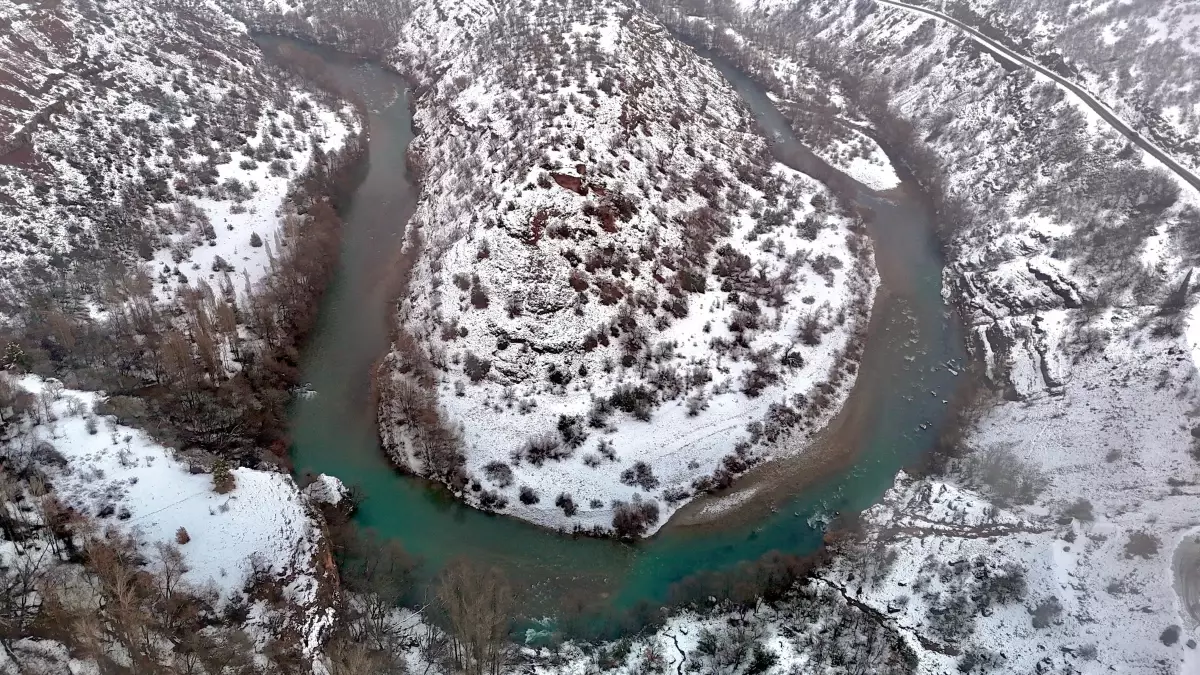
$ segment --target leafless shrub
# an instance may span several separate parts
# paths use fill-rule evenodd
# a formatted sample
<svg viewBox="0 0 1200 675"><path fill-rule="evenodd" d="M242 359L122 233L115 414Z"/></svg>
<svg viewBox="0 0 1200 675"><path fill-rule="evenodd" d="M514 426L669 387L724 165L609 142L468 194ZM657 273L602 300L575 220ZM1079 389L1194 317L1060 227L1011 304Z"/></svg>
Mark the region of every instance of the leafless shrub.
<svg viewBox="0 0 1200 675"><path fill-rule="evenodd" d="M581 446L585 442L588 437L588 433L584 427L582 419L576 415L560 415L557 425L558 432L566 446L571 449L575 449Z"/></svg>
<svg viewBox="0 0 1200 675"><path fill-rule="evenodd" d="M644 535L647 530L658 522L660 513L658 504L654 501L643 501L636 499L632 502L614 501L614 512L612 524L615 535L622 539L635 539Z"/></svg>
<svg viewBox="0 0 1200 675"><path fill-rule="evenodd" d="M646 491L651 491L655 489L659 486L660 482L654 475L652 469L649 464L643 461L639 460L622 472L620 476L621 483L626 485L639 487Z"/></svg>
<svg viewBox="0 0 1200 675"><path fill-rule="evenodd" d="M1014 453L1009 445L997 445L973 454L963 463L961 472L965 483L970 487L984 491L1000 506L1032 503L1048 484L1049 480L1039 468L1022 460Z"/></svg>
<svg viewBox="0 0 1200 675"><path fill-rule="evenodd" d="M512 484L514 477L514 473L511 467L507 463L497 460L490 462L484 466L484 473L487 478L501 488L507 488Z"/></svg>
<svg viewBox="0 0 1200 675"><path fill-rule="evenodd" d="M1081 522L1090 522L1094 519L1093 506L1091 502L1084 498L1080 498L1062 511L1065 518L1078 520Z"/></svg>
<svg viewBox="0 0 1200 675"><path fill-rule="evenodd" d="M560 461L570 456L572 452L571 448L564 446L557 435L548 433L542 433L527 440L520 452L521 456L534 465L540 467L548 460Z"/></svg>
<svg viewBox="0 0 1200 675"><path fill-rule="evenodd" d="M464 361L464 372L473 383L478 383L484 379L488 374L492 365L491 360L478 357L472 352L468 351Z"/></svg>
<svg viewBox="0 0 1200 675"><path fill-rule="evenodd" d="M577 511L577 507L572 497L569 493L564 492L559 494L555 501L555 506L563 510L565 516L570 517L574 516Z"/></svg>
<svg viewBox="0 0 1200 675"><path fill-rule="evenodd" d="M1124 546L1125 554L1127 558L1140 557L1144 559L1149 559L1157 554L1161 545L1161 540L1156 536L1145 531L1136 531L1129 533L1127 542Z"/></svg>

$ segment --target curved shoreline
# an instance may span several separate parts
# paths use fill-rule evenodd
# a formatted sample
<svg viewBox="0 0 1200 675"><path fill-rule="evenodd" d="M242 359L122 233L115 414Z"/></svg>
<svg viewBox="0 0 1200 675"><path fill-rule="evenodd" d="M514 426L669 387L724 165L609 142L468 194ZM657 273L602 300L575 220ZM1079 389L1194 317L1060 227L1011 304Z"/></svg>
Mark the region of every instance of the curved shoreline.
<svg viewBox="0 0 1200 675"><path fill-rule="evenodd" d="M858 358L859 368L838 410L804 441L804 449L766 460L738 476L730 487L715 493L700 493L670 515L654 534L640 541L649 541L668 531L699 526L728 529L760 519L789 498L851 466L861 453L860 426L867 416L869 396L864 390L863 365L865 354ZM296 41L329 56L329 52L349 59L373 63L403 79L413 88L412 79L386 62L369 54L341 50L287 30L261 30L258 35ZM476 507L442 482L411 471L382 446L380 451L393 471L435 489L472 508ZM611 539L611 533L581 529L571 530L517 517L506 512L477 509L486 514L517 519L559 536ZM862 348L872 341L882 297L889 291L879 280L870 299L871 308ZM374 359L370 372L371 383L367 399L377 418L379 395L377 377L391 350ZM391 291L406 284L410 270L396 267L380 283L379 292ZM398 260L411 251L411 223L405 223L403 242L395 256ZM722 502L745 492L751 492L750 497L731 507L707 513ZM394 341L397 329L395 312L391 312L389 338ZM878 258L876 254L871 261L872 273L878 276ZM416 107L415 97L407 101L410 112ZM420 180L413 180L414 186L420 195ZM378 435L381 426L376 418L375 428ZM421 133L413 123L414 137Z"/></svg>
<svg viewBox="0 0 1200 675"><path fill-rule="evenodd" d="M700 495L679 509L661 529L660 533L675 529L694 531L735 528L760 521L806 488L822 482L852 466L862 453L862 431L868 419L871 392L867 390L866 380L860 371L840 409L825 425L808 439L804 449L782 457L767 460L738 477L732 486L718 492ZM869 344L876 329L878 310L888 291L881 285L875 296L868 336L865 342Z"/></svg>
<svg viewBox="0 0 1200 675"><path fill-rule="evenodd" d="M303 404L295 410L294 456L297 469L331 474L363 489L355 522L398 541L426 563L421 583L430 582L445 561L463 556L501 567L526 594L529 611L554 616L569 589L594 589L596 617L619 631L622 613L644 602L668 602L677 584L684 579L754 563L772 551L804 555L820 549L824 528L810 524L836 511L849 514L870 506L892 483L896 470L918 461L934 443L937 431L917 423L940 420L945 408L928 396L928 389L949 390L957 384L939 365L963 360L961 346L941 295L941 255L929 226L930 213L902 187L888 192L862 191L859 213L879 220L867 223L877 272L869 319L860 318L854 332L871 342L859 356L853 386L836 394L842 405L827 410L821 427L793 434L790 448L742 475L727 491L697 498L650 537L633 545L597 539L470 507L441 486L397 471L391 458L379 448L378 427L367 422L370 401L362 394L376 353L364 354L377 338L362 335L375 327L372 309L380 305L344 285L361 283L368 260L379 258L378 237L400 231L395 210L368 206L375 197L360 192L362 221L354 224L338 285L344 293L331 295L316 350L309 353L305 372L320 394L314 401L354 400L353 411L341 403ZM397 190L398 173L384 167L403 162L385 130L372 127L372 143L382 144L372 156L379 196ZM752 492L735 506L696 517L708 505ZM385 77L397 76L393 68L371 67ZM409 128L397 114L390 122ZM388 274L369 274L377 284ZM789 442L781 432L778 446Z"/></svg>

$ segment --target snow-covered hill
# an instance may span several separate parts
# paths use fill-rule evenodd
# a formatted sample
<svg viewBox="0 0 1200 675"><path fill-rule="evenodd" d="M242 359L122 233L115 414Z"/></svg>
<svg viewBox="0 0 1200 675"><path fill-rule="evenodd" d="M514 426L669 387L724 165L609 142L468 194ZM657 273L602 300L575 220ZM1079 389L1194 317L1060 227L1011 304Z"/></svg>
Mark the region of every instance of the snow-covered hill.
<svg viewBox="0 0 1200 675"><path fill-rule="evenodd" d="M424 193L415 218L423 247L397 322L405 334L388 361L381 422L383 441L399 463L460 488L471 502L552 526L609 527L617 500L659 509L650 530L715 472L734 475L763 454L743 442L749 425L765 418L810 432L832 413L850 381L875 282L871 253L854 219L821 184L772 162L748 112L718 72L630 3L608 2L577 6L526 1L501 9L467 3L452 8L416 2L394 62L419 77L414 153ZM449 447L460 443L464 456L461 471ZM443 431L430 431L434 409Z"/></svg>
<svg viewBox="0 0 1200 675"><path fill-rule="evenodd" d="M1177 159L1195 169L1200 167L1200 99L1196 95L1196 81L1200 74L1200 6L1183 0L1148 3L1003 0L961 0L947 3L926 3L982 29L1051 68L1084 84L1141 131L1149 134L1177 154Z"/></svg>
<svg viewBox="0 0 1200 675"><path fill-rule="evenodd" d="M17 273L0 281L9 301L26 296L64 271L83 283L92 303L111 301L96 286L127 286L126 295L150 286L161 301L177 297L180 287L204 280L216 288L228 273L239 290L265 276L283 221L280 211L293 180L307 170L313 154L342 150L360 124L351 106L316 93L269 67L241 25L213 8L112 0L106 2L0 3L0 148L0 265Z"/></svg>
<svg viewBox="0 0 1200 675"><path fill-rule="evenodd" d="M154 442L144 431L123 425L106 412L118 404L97 393L66 389L57 380L28 376L14 380L0 371L7 403L27 413L11 417L13 408L7 408L0 449L5 459L5 508L9 518L16 513L36 530L51 522L70 523L76 543L90 536L129 537L148 572L159 574L163 564L173 564L162 546L177 546L181 557L176 569L180 591L202 598L212 611L232 616L244 611L244 619L229 623L250 633L263 647L269 639L294 634L299 642L289 648L310 657L319 649L332 623L338 583L324 535L319 501L337 499L344 489L336 480L322 475L312 499L301 492L288 474L242 468L228 469L229 483L220 486L217 474L209 475L215 458L201 453L179 454ZM44 549L6 540L0 550L5 570L27 570L43 583L72 568L63 555L49 555ZM0 672L25 672L10 670L12 653L0 658ZM263 593L264 585L279 589L277 599ZM25 659L37 643L18 648ZM26 481L30 484L31 497L21 496ZM86 639L78 629L71 643ZM30 507L49 500L54 506Z"/></svg>
<svg viewBox="0 0 1200 675"><path fill-rule="evenodd" d="M890 111L913 126L893 131L892 145L913 149L911 167L941 202L948 255L947 290L970 324L972 351L986 363L990 380L1014 398L1062 386L1059 349L1047 340L1088 336L1085 324L1095 311L1107 307L1169 307L1160 329L1177 335L1182 328L1174 306L1187 296L1182 284L1200 249L1195 233L1200 222L1200 195L1149 158L1073 95L1050 80L1014 63L996 59L951 25L872 3L817 2L745 2L763 23L811 32L848 57L848 70L887 97Z"/></svg>
<svg viewBox="0 0 1200 675"><path fill-rule="evenodd" d="M966 436L965 458L957 462L952 481L901 478L883 502L866 513L868 544L860 557L835 561L828 577L862 589L862 600L897 617L921 659L923 672L944 672L957 666L964 672L1196 672L1198 619L1195 612L1196 539L1200 532L1200 466L1197 439L1200 380L1195 361L1180 339L1151 336L1136 312L1116 311L1103 317L1115 339L1099 350L1068 349L1074 373L1059 395L1040 394L1024 402L1003 402L985 410ZM930 645L952 646L942 653Z"/></svg>
<svg viewBox="0 0 1200 675"><path fill-rule="evenodd" d="M881 505L867 512L870 547L861 556L835 560L829 580L862 589L860 599L897 619L928 672L1102 672L1192 672L1196 668L1193 536L1200 520L1197 496L1197 363L1195 269L1198 196L1192 188L1165 171L1068 92L1012 62L998 60L946 25L865 2L743 2L755 13L744 35L814 34L846 57L849 74L886 94L890 114L912 124L887 127L893 138L905 141L913 170L938 200L947 244L946 295L960 304L971 327L970 344L993 388L961 436L948 480L901 480Z"/></svg>

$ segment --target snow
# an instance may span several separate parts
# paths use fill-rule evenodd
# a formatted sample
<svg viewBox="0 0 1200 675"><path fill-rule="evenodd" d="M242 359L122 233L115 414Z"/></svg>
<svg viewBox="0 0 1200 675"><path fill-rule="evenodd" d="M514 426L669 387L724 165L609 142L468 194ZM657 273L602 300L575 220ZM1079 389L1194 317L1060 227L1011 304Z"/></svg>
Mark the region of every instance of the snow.
<svg viewBox="0 0 1200 675"><path fill-rule="evenodd" d="M349 489L337 478L323 473L318 475L313 482L304 488L303 493L312 503L325 504L332 506L338 506L349 497Z"/></svg>
<svg viewBox="0 0 1200 675"><path fill-rule="evenodd" d="M101 528L111 527L133 538L147 560L156 560L156 545L176 542L180 527L187 532L186 543L179 544L187 569L182 579L196 591L210 591L221 601L239 598L254 569L266 571L285 586L285 595L308 613L303 636L310 651L319 646L320 637L332 619L331 608L319 608L320 574L314 563L322 547L322 530L308 502L288 474L244 468L233 468L234 489L225 494L216 493L209 473L193 473L189 464L139 430L116 423L112 417L93 416L91 412L103 398L103 394L65 389L57 382L30 375L19 379L16 384L47 402L41 423L29 424L9 443L11 452L30 452L46 442L64 458L65 466L45 466L59 500L95 520ZM341 483L324 476L318 482L332 492ZM254 610L266 625L268 612L261 607Z"/></svg>
<svg viewBox="0 0 1200 675"><path fill-rule="evenodd" d="M1186 323L1185 337L1187 345L1191 352L1193 362L1199 370L1200 368L1200 303L1192 307L1189 312L1189 317Z"/></svg>
<svg viewBox="0 0 1200 675"><path fill-rule="evenodd" d="M423 130L413 146L429 167L414 222L422 228L426 248L399 317L437 367L438 408L464 442L467 475L509 499L505 513L553 527L608 527L615 499L654 498L666 516L683 501L659 497L666 492L690 492L693 482L711 474L772 405L818 395L817 385L833 379L828 404L785 444L755 451L760 458L794 452L837 408L854 378L840 368L846 349L865 326L877 280L870 255L854 256L851 244L867 245L849 218L836 213L825 186L780 165L764 167L773 184L767 192L737 179L733 161L751 157L766 145L739 98L713 66L670 38L663 27L621 1L598 4L589 22L540 27L589 59L578 73L541 73L521 108L553 115L554 132L529 135L529 120L516 114L504 57L465 43L495 20L492 8L470 5L438 17L428 4L418 3L402 38L398 68L437 73L416 105L415 126ZM714 241L748 257L751 266L740 281L781 278L783 300L761 308L761 325L740 335L728 326L741 307L704 263L705 291L680 292L680 252L690 246L680 222L710 203L732 226ZM539 433L557 438L560 415L586 417L596 399L609 397L620 385L651 386L661 400L648 423L618 411L594 427L583 426L588 438L567 459L536 465L511 457ZM894 173L874 142L851 133L859 142L837 151L858 176L879 186L894 186ZM419 473L423 470L410 429L384 400L383 439L395 458ZM788 347L801 357L755 398L742 393L752 351L776 363ZM707 170L742 193L740 199L709 201L690 185L704 183ZM619 480L634 461L648 462L660 485L648 494ZM631 198L634 212L606 225L590 212L617 196ZM826 325L818 345L801 345L794 337L810 314ZM468 354L490 361L490 372L474 383L462 372ZM516 478L508 485L484 478L486 465L510 462ZM580 512L569 519L553 503L561 492L570 493ZM605 302L597 290L606 284L623 287L620 302ZM588 182L586 196L555 182L543 166L563 180ZM475 307L467 285L487 288L488 307ZM522 486L535 490L541 503L522 505L515 497ZM620 267L594 258L607 250L629 257ZM770 224L753 205L780 209L780 224ZM404 381L406 355L393 353L395 379ZM686 314L665 311L672 296L687 304ZM837 267L818 274L813 259L835 260ZM686 402L690 395L708 403L691 416ZM682 392L655 383L682 376ZM585 291L572 289L571 272L584 276ZM601 459L600 442L610 444L616 459ZM630 133L631 109L646 121ZM802 237L800 225L810 218L816 231ZM495 176L492 184L478 185L472 175ZM552 367L565 376L554 384L546 377ZM584 346L587 335L605 337L599 345ZM718 353L716 340L741 346ZM810 204L818 195L827 205L819 210ZM519 40L505 49L533 49ZM643 346L624 348L634 336ZM690 377L702 370L711 381ZM533 12L533 23L549 21Z"/></svg>
<svg viewBox="0 0 1200 675"><path fill-rule="evenodd" d="M706 503L697 515L701 519L711 516L723 513L738 506L748 501L758 492L757 488L752 487L745 489L737 490L721 497L713 499Z"/></svg>
<svg viewBox="0 0 1200 675"><path fill-rule="evenodd" d="M1028 588L1024 601L976 618L974 634L962 643L1006 655L1001 672L1026 672L1040 661L1069 662L1087 672L1114 667L1130 673L1157 673L1160 662L1195 663L1195 657L1183 643L1166 646L1158 638L1170 623L1182 623L1171 561L1176 542L1200 524L1200 504L1194 483L1200 472L1188 452L1200 383L1195 364L1171 339L1149 337L1137 312L1119 311L1105 316L1113 338L1100 353L1080 354L1065 342L1051 347L1070 371L1061 395L1040 394L1024 402L1001 402L990 407L966 438L974 453L1004 445L1029 465L1037 466L1051 482L1033 504L997 510L985 497L943 481L898 477L895 488L865 516L880 535L895 527L905 531L886 540L898 559L862 597L883 610L900 595L910 596L901 617L913 632L929 636L929 598L954 590L932 572L928 561L985 560L991 566L1014 563L1024 570ZM1034 628L1029 621L1033 605L1052 595L1062 603L1063 614L1047 628ZM1147 532L1162 543L1158 552L1149 556L1130 555L1125 548L1131 533ZM1091 501L1095 520L1062 522L1057 515L1081 497ZM924 649L921 672L941 672L955 667L952 659ZM914 592L913 580L928 574L932 591ZM983 527L1010 531L975 537L970 530ZM1098 649L1094 662L1077 657L1089 645ZM850 568L835 564L832 578L845 580Z"/></svg>
<svg viewBox="0 0 1200 675"><path fill-rule="evenodd" d="M878 157L867 158L854 157L845 168L846 173L861 183L875 190L887 190L900 185L900 180L891 164L884 157L882 162Z"/></svg>
<svg viewBox="0 0 1200 675"><path fill-rule="evenodd" d="M219 50L164 13L141 1L115 0L105 5L109 26L69 2L52 9L38 9L12 26L23 38L42 45L43 51L25 54L20 45L0 38L0 81L28 72L38 78L59 77L33 105L9 113L0 106L0 130L10 116L13 126L29 125L30 166L0 164L0 181L6 185L0 204L0 232L8 243L0 253L0 266L18 273L1 283L22 284L23 270L95 255L123 263L134 278L142 270L154 284L154 298L163 303L174 302L181 290L203 278L216 288L224 278L212 268L218 257L230 264L236 294L263 278L269 266L269 250L282 226L281 206L293 180L307 169L315 145L327 153L342 149L360 126L352 107L275 81L242 26L217 9L207 18L222 37ZM283 175L272 175L269 158L251 169L240 166L251 150L238 133L242 122L248 125L245 142L258 148L270 132L288 171ZM88 56L68 63L48 31L61 19L69 28L71 43ZM137 226L113 225L114 215L133 196L155 195L127 215ZM51 123L37 123L36 114L61 105ZM207 184L197 179L210 165L216 170L215 182ZM185 199L198 206L199 216L183 217ZM240 196L223 189L238 181L246 192ZM268 246L250 247L251 234L258 234ZM199 223L202 217L212 223L208 237ZM190 135L202 121L204 127L194 144ZM147 42L171 46L148 51Z"/></svg>
<svg viewBox="0 0 1200 675"><path fill-rule="evenodd" d="M239 201L200 198L195 201L212 223L215 238L206 243L190 239L190 234L172 237L172 242L185 242L191 245L187 258L179 264L188 277L200 276L208 279L215 288L224 274L213 270L218 257L231 265L235 291L244 299L244 290L266 277L270 270L272 253L280 249L284 207L294 177L308 171L312 153L309 140L301 137L293 150L294 157L285 176L272 175L269 164L263 161L250 170L239 165L249 157L239 152L231 153L232 161L218 167L219 184L231 180L258 188L248 200ZM293 101L297 103L304 101L316 108L316 124L309 131L321 139L318 146L327 154L341 149L352 132L357 131L353 109L348 103L338 112L317 104L306 94L293 91ZM170 247L158 251L150 266L152 271L176 267ZM179 287L161 284L156 287L159 300L167 303L179 292ZM278 111L276 121L287 127L295 124L295 116L290 112ZM259 123L258 136L250 141L256 145L262 142L268 122L265 117ZM259 234L264 246L253 247L250 242L251 234Z"/></svg>
<svg viewBox="0 0 1200 675"><path fill-rule="evenodd" d="M272 566L277 574L310 573L320 529L312 522L306 503L289 475L243 468L232 470L237 488L225 495L215 493L209 473L191 473L188 465L172 456L172 452L150 439L144 432L103 419L94 435L88 432L88 414L70 412L79 403L90 411L102 397L96 393L63 389L51 407L55 420L31 428L26 442L47 441L67 459L68 465L54 481L58 495L69 505L94 517L106 505L128 510L129 517L117 520L113 525L135 537L149 557L155 543L175 541L177 529L185 528L191 540L180 547L190 568L184 579L196 588L213 587L223 599L238 594L250 573L253 559L260 559ZM46 381L32 375L17 381L22 388L35 393L46 392Z"/></svg>
<svg viewBox="0 0 1200 675"><path fill-rule="evenodd" d="M925 647L916 638L935 638L933 604L954 589L941 575L943 564L980 559L985 570L1010 562L1026 570L1026 598L976 615L970 636L944 641L958 649L978 647L1007 657L984 672L1156 672L1195 668L1197 658L1184 639L1168 647L1159 638L1166 627L1183 622L1170 568L1174 544L1200 524L1199 468L1191 453L1200 389L1200 314L1193 304L1185 310L1182 337L1172 337L1174 319L1158 315L1164 289L1175 289L1190 268L1174 245L1172 234L1187 223L1179 214L1197 198L1190 186L1116 261L1101 241L1087 241L1094 223L1128 217L1106 201L1109 191L1071 189L1082 165L1107 173L1162 168L1139 153L1117 156L1128 142L1071 95L1060 96L1051 83L1026 72L1008 73L943 26L931 26L924 45L906 42L925 21L888 10L848 19L845 2L828 2L815 5L809 17L829 17L798 28L886 64L898 87L891 104L931 139L951 193L977 212L950 235L946 295L963 306L971 346L997 390L1019 401L988 400L963 442L969 454L1007 446L1025 463L1039 467L1051 483L1033 503L1000 509L989 498L946 479L898 480L895 489L868 515L887 552L872 551L872 559L897 558L876 583L864 583L848 561L835 563L832 581L863 583L863 600L899 618L921 658L923 672L953 672L959 659ZM1044 628L1034 628L1029 613L1050 595L1062 602L1063 614ZM1159 539L1160 550L1147 558L1126 553L1130 535L1141 531ZM1059 522L1063 511L1082 497L1093 502L1095 520ZM1138 278L1156 292L1133 292L1129 278ZM1062 140L1077 156L1051 150ZM1131 110L1105 100L1129 120ZM1032 15L1028 25L1051 29ZM913 581L929 575L919 592Z"/></svg>
<svg viewBox="0 0 1200 675"><path fill-rule="evenodd" d="M817 155L859 182L874 190L888 190L900 185L900 179L887 156L873 139L859 131L854 131L856 138L854 144L835 138L830 147L813 150ZM868 154L864 156L860 154L864 149Z"/></svg>

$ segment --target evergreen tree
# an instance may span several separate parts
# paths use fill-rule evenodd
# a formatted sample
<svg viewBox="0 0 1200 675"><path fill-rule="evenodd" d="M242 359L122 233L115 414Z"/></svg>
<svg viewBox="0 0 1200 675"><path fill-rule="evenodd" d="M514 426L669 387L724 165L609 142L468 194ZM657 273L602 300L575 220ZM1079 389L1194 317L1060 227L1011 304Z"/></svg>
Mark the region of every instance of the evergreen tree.
<svg viewBox="0 0 1200 675"><path fill-rule="evenodd" d="M232 491L235 487L235 480L228 462L224 459L218 459L213 467L212 475L214 491L220 494L224 494Z"/></svg>

